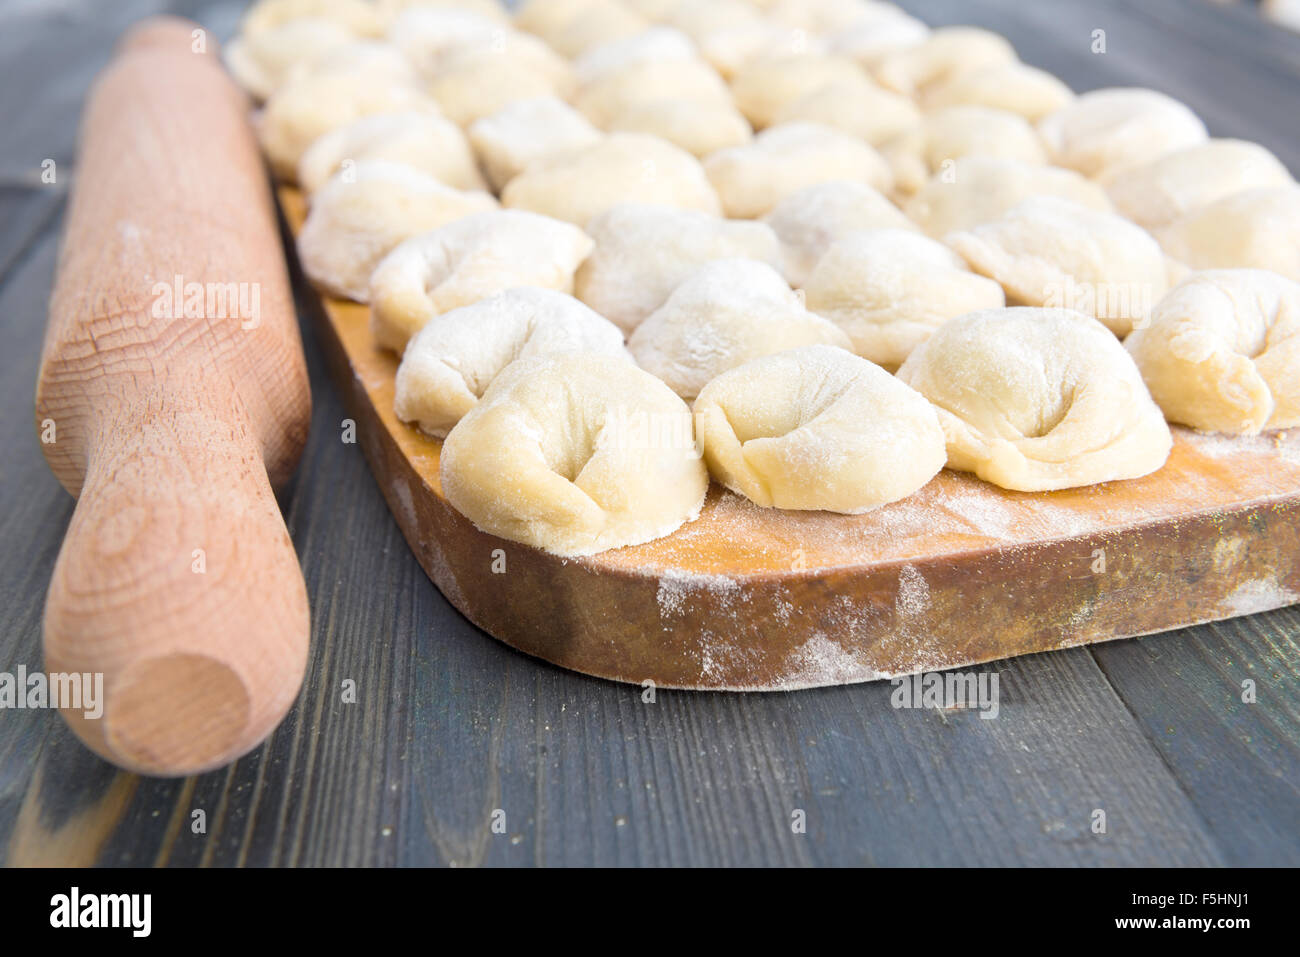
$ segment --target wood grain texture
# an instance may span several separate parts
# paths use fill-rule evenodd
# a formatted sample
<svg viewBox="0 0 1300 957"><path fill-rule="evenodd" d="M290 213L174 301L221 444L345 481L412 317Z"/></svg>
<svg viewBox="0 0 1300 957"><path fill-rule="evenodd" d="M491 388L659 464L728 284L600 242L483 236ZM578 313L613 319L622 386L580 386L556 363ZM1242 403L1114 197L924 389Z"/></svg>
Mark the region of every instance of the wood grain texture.
<svg viewBox="0 0 1300 957"><path fill-rule="evenodd" d="M271 487L287 480L305 441L310 409L306 372L275 220L247 115L248 105L193 22L159 18L134 27L94 86L83 118L78 173L62 244L36 398L36 426L49 467L78 501L49 589L45 617L45 668L50 673L100 676L102 699L89 711L80 699L60 709L87 746L124 767L149 774L188 774L221 766L261 742L286 712L302 681L309 625L304 583Z"/></svg>
<svg viewBox="0 0 1300 957"><path fill-rule="evenodd" d="M1139 639L997 663L1003 703L996 721L968 712L894 710L887 683L759 695L661 692L654 705L642 704L638 690L562 671L495 643L464 620L428 582L393 521L357 447L339 441L346 412L327 375L306 299L299 305L314 395L313 426L300 472L280 496L314 610L311 652L302 696L270 741L226 770L184 780L139 779L122 804L114 770L86 751L55 715L32 711L0 713L0 863L14 863L15 849L37 847L44 862L94 857L99 865L360 865L707 864L1002 863L1034 865L1300 863L1293 844L1298 734L1293 723L1297 614L1290 609ZM1150 10L1176 20L1199 11L1195 0L1090 3L903 0L933 22L981 22L1006 30L1027 60L1059 71L1079 89L1150 74L1157 85L1216 115L1252 117L1240 130L1296 157L1295 130L1282 107L1300 98L1300 76L1265 75L1245 86L1204 82L1195 57L1234 36L1262 57L1275 37L1239 11L1205 8L1217 34L1121 42ZM15 546L0 550L0 670L40 667L40 606L72 503L47 470L30 425L31 399L56 238L37 221L0 286L0 309L7 335L0 362L0 539ZM163 0L63 3L0 28L0 54L32 83L0 87L0 123L24 136L0 138L0 170L25 170L72 138L78 103L91 74L126 21L159 9ZM178 0L170 8L212 26L233 23L239 4ZM1105 16L1113 54L1090 56L1075 27ZM1240 704L1237 677L1247 667L1261 677L1257 705ZM1110 833L1094 836L1087 823L1094 808L1107 809ZM808 811L808 834L791 834L788 815L794 806ZM496 835L484 809L505 810L507 831ZM17 194L0 193L0 221L9 222ZM340 683L357 681L357 704L341 703ZM206 812L206 832L191 829L195 810Z"/></svg>

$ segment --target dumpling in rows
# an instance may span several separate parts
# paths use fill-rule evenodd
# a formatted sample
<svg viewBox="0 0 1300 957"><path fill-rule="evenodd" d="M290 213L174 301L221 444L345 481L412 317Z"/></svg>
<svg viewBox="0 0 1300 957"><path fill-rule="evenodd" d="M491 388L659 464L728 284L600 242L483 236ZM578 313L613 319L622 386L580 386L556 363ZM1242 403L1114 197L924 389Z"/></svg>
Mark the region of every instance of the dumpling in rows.
<svg viewBox="0 0 1300 957"><path fill-rule="evenodd" d="M663 304L638 325L629 338L628 347L640 366L658 377L684 399L693 400L710 380L727 370L761 356L811 344L824 344L850 349L849 337L832 323L806 309L800 297L770 265L750 259L722 259L705 264L680 284Z"/></svg>
<svg viewBox="0 0 1300 957"><path fill-rule="evenodd" d="M1106 88L1083 93L1072 103L1042 119L1038 126L1053 163L1073 169L1088 177L1096 177L1117 166L1146 162L1168 152L1204 142L1208 135L1204 124L1186 105L1158 91L1138 88Z"/></svg>
<svg viewBox="0 0 1300 957"><path fill-rule="evenodd" d="M308 193L316 191L345 164L376 160L397 162L421 171L454 188L476 190L486 188L473 154L460 128L434 111L407 111L366 116L321 136L304 153L298 167L298 183Z"/></svg>
<svg viewBox="0 0 1300 957"><path fill-rule="evenodd" d="M1089 209L1052 196L1036 196L1025 200L998 219L946 235L945 242L963 256L975 271L997 280L1016 304L1067 308L1096 317L1120 337L1146 321L1155 302L1164 294L1167 284L1165 259L1159 245L1150 234L1118 215Z"/></svg>
<svg viewBox="0 0 1300 957"><path fill-rule="evenodd" d="M1018 114L983 106L954 106L937 110L882 148L882 153L890 163L894 173L896 191L909 195L914 193L947 163L968 156L983 156L1008 159L1032 165L1045 165L1047 158L1041 139L1028 121Z"/></svg>
<svg viewBox="0 0 1300 957"><path fill-rule="evenodd" d="M1194 269L1210 269L1240 267L1271 270L1293 280L1300 280L1300 187L1292 185L1244 191L1228 196L1194 210L1157 233L1161 243L1168 255Z"/></svg>
<svg viewBox="0 0 1300 957"><path fill-rule="evenodd" d="M1040 195L1053 196L1099 211L1110 211L1112 207L1104 189L1074 171L991 156L970 155L945 165L903 206L907 215L932 237L941 238L951 231L969 228L997 218L1027 198Z"/></svg>
<svg viewBox="0 0 1300 957"><path fill-rule="evenodd" d="M549 156L535 162L508 183L500 196L504 205L538 212L583 226L600 213L621 202L640 202L692 209L714 214L720 213L719 200L697 158L660 138L640 133L611 133L591 146Z"/></svg>
<svg viewBox="0 0 1300 957"><path fill-rule="evenodd" d="M754 218L767 213L787 196L805 187L826 181L846 179L865 183L879 190L887 190L892 183L892 174L886 162L872 147L850 135L826 126L810 123L789 123L767 129L758 135L751 144L720 151L705 159L704 168L720 199L727 217Z"/></svg>
<svg viewBox="0 0 1300 957"><path fill-rule="evenodd" d="M371 270L385 254L403 240L467 215L496 207L496 202L488 193L459 191L409 166L383 161L367 161L337 175L312 197L310 210L297 239L297 249L305 272L317 285L334 295L366 303Z"/></svg>
<svg viewBox="0 0 1300 957"><path fill-rule="evenodd" d="M834 242L854 232L870 229L917 230L915 224L885 196L866 184L854 181L834 180L804 188L787 196L762 219L775 231L782 248L782 270L790 284L796 287L803 286L816 263Z"/></svg>
<svg viewBox="0 0 1300 957"><path fill-rule="evenodd" d="M577 273L575 287L577 297L628 332L664 302L673 290L699 267L713 260L741 257L776 266L780 264L780 248L775 233L763 223L725 219L702 212L635 203L621 203L590 221L588 231L596 247Z"/></svg>
<svg viewBox="0 0 1300 957"><path fill-rule="evenodd" d="M917 232L892 229L877 229L852 233L832 245L813 270L805 287L807 307L832 321L849 335L854 352L886 368L895 369L945 321L972 310L1004 307L1004 292L997 282L971 272L959 256L944 245Z"/></svg>
<svg viewBox="0 0 1300 957"><path fill-rule="evenodd" d="M548 157L595 145L604 135L580 113L558 98L548 96L515 101L490 115L477 120L468 128L468 136L494 188L498 190L534 162Z"/></svg>

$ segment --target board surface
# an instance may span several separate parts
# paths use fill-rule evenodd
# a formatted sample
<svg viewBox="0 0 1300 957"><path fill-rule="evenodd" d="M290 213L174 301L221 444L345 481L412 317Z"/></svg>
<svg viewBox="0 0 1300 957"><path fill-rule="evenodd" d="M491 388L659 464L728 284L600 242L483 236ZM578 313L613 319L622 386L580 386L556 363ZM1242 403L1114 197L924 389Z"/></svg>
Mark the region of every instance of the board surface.
<svg viewBox="0 0 1300 957"><path fill-rule="evenodd" d="M860 516L761 508L713 483L700 517L660 540L577 559L565 559L479 531L445 501L438 477L440 442L397 420L392 410L397 357L373 345L367 306L322 298L333 372L358 423L358 438L390 508L422 567L452 604L480 628L522 651L586 674L661 687L740 690L788 690L965 666L1016 655L1144 634L1276 608L1300 600L1300 430L1248 438L1203 435L1177 427L1171 459L1151 477L1049 493L1016 493L946 469L915 495ZM303 197L293 189L280 189L280 202L295 233L304 215Z"/></svg>

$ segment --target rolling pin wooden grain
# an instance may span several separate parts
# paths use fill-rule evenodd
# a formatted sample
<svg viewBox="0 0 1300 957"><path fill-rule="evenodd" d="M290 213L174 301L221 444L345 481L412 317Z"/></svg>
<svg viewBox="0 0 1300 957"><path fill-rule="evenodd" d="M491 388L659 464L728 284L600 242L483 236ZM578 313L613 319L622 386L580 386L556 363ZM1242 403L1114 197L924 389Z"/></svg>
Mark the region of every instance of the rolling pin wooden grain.
<svg viewBox="0 0 1300 957"><path fill-rule="evenodd" d="M47 460L62 484L79 499L52 577L45 610L44 644L47 673L103 673L103 716L87 718L83 708L61 708L78 737L103 757L130 770L155 775L187 775L225 765L261 742L283 718L302 684L308 647L309 617L304 580L272 488L289 477L303 449L310 419L309 388L280 239L264 169L248 121L248 103L226 75L209 40L187 21L161 17L130 31L92 91L82 122L78 167L53 291L36 401L36 419ZM162 287L179 284L188 301L168 301Z"/></svg>

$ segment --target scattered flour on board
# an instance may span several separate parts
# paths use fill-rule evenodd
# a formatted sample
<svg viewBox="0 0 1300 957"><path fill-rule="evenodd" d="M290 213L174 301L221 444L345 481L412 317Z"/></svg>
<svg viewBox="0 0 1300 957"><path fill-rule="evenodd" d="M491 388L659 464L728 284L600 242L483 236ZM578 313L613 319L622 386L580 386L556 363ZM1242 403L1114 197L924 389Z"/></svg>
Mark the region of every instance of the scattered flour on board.
<svg viewBox="0 0 1300 957"><path fill-rule="evenodd" d="M828 684L841 684L876 680L881 676L862 657L820 632L815 632L786 659L787 670L781 680L782 687L791 689Z"/></svg>
<svg viewBox="0 0 1300 957"><path fill-rule="evenodd" d="M1219 610L1233 617L1252 614L1300 602L1300 594L1283 586L1274 579L1268 580L1256 579L1241 583L1236 589L1220 601Z"/></svg>
<svg viewBox="0 0 1300 957"><path fill-rule="evenodd" d="M918 617L928 609L930 604L930 593L928 585L921 573L913 565L904 565L900 572L898 590L895 600L895 608L900 618L907 619Z"/></svg>
<svg viewBox="0 0 1300 957"><path fill-rule="evenodd" d="M724 611L730 608L740 595L741 585L734 579L721 575L696 574L671 570L661 574L656 596L661 618L680 616L686 609L693 595L706 592L714 596L718 608Z"/></svg>

